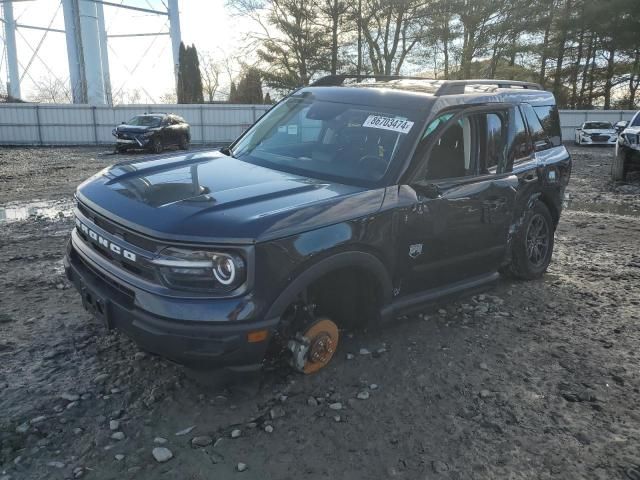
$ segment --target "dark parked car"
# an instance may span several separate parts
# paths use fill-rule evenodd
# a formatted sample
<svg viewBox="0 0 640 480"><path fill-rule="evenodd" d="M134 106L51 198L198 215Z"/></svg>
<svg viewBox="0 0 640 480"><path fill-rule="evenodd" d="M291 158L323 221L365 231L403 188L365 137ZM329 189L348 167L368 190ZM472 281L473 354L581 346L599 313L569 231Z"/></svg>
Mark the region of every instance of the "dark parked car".
<svg viewBox="0 0 640 480"><path fill-rule="evenodd" d="M189 125L182 117L173 114L159 113L151 113L136 116L116 127L112 133L116 139L116 152L123 152L129 149L145 149L160 154L166 146L176 146L185 150L189 148L191 138Z"/></svg>
<svg viewBox="0 0 640 480"><path fill-rule="evenodd" d="M614 160L612 164L612 179L615 181L622 181L626 179L627 174L631 171L640 169L640 111L637 111L630 122L625 122L617 138Z"/></svg>
<svg viewBox="0 0 640 480"><path fill-rule="evenodd" d="M506 81L439 81L411 78L379 78L373 83L346 84L347 76L331 76L298 90L276 105L227 149L159 159L128 161L106 169L77 188L76 222L65 259L66 273L81 293L84 305L109 327L121 329L147 350L193 367L226 366L242 370L259 367L268 351L288 354L294 367L308 374L326 365L337 349L340 328L377 323L492 282L500 272L526 280L542 276L551 260L555 235L572 161L561 141L559 119L553 95L535 84Z"/></svg>

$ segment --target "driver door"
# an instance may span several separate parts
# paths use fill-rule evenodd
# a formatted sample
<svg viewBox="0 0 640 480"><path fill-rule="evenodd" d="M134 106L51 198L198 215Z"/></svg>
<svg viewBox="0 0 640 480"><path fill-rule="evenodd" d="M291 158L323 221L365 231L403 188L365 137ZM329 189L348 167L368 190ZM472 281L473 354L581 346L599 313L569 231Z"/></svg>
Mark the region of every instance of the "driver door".
<svg viewBox="0 0 640 480"><path fill-rule="evenodd" d="M496 107L488 108L481 107L461 112L443 121L432 131L427 130L417 151L419 166L411 184L415 194L415 203L405 217L402 233L400 256L405 258L408 294L467 280L496 270L504 257L508 231L514 209L517 177L507 172L506 148L508 131L509 109Z"/></svg>

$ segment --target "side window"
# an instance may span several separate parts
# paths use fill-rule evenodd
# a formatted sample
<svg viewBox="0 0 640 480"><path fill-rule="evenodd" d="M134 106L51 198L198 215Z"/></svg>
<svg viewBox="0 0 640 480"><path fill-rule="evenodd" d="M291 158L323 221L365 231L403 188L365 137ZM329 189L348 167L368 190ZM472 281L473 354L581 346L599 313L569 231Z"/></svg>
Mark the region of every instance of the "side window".
<svg viewBox="0 0 640 480"><path fill-rule="evenodd" d="M506 147L506 123L503 116L498 113L487 113L474 115L479 128L479 136L480 170L481 174L501 173L505 170L506 162L505 145Z"/></svg>
<svg viewBox="0 0 640 480"><path fill-rule="evenodd" d="M472 138L472 131L471 127L472 123L469 117L463 117L446 127L438 136L430 152L427 162L425 178L431 180L469 176L475 175L477 170L476 160L477 156L472 154L471 142Z"/></svg>
<svg viewBox="0 0 640 480"><path fill-rule="evenodd" d="M512 122L514 134L510 150L510 157L515 164L519 161L529 159L529 157L533 151L532 145L529 138L526 127L519 108L515 108L513 111L514 115L513 122Z"/></svg>
<svg viewBox="0 0 640 480"><path fill-rule="evenodd" d="M554 146L560 146L562 142L561 130L559 114L557 106L553 105L548 105L546 106L534 106L533 108L545 131Z"/></svg>
<svg viewBox="0 0 640 480"><path fill-rule="evenodd" d="M451 114L437 118L428 126L423 137L424 142L429 135L437 135L428 156L425 172L424 179L429 180L501 173L506 169L506 146L507 130L506 111L471 113L447 125L441 132L436 128L451 118Z"/></svg>
<svg viewBox="0 0 640 480"><path fill-rule="evenodd" d="M533 108L529 105L523 105L522 110L527 121L532 140L534 144L539 141L547 141L548 137L544 129Z"/></svg>

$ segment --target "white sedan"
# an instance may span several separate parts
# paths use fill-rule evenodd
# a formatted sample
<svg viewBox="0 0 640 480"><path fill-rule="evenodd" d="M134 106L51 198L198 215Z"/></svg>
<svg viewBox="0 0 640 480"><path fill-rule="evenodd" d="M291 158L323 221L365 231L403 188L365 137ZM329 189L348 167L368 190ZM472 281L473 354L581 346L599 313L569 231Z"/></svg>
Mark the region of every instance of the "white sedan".
<svg viewBox="0 0 640 480"><path fill-rule="evenodd" d="M581 127L577 128L575 132L575 145L608 145L615 146L617 139L617 134L613 125L609 122L595 121L588 121L583 123Z"/></svg>

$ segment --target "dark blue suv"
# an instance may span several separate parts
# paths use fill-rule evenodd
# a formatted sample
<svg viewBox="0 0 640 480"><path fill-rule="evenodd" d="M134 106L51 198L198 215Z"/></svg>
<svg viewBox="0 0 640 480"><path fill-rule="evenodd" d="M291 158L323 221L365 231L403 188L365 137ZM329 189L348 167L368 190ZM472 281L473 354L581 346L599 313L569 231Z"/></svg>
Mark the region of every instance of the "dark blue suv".
<svg viewBox="0 0 640 480"><path fill-rule="evenodd" d="M80 291L84 305L109 327L123 330L144 349L193 367L227 366L238 370L259 368L267 352L286 352L295 368L309 374L326 365L338 347L340 328L378 323L495 280L498 272L529 280L543 275L552 257L554 237L571 168L571 159L561 140L558 112L552 95L533 83L495 80L441 81L407 77L379 77L369 81L363 77L329 76L296 91L279 102L227 149L123 162L95 174L77 188L76 227L72 233L65 262L67 275Z"/></svg>

